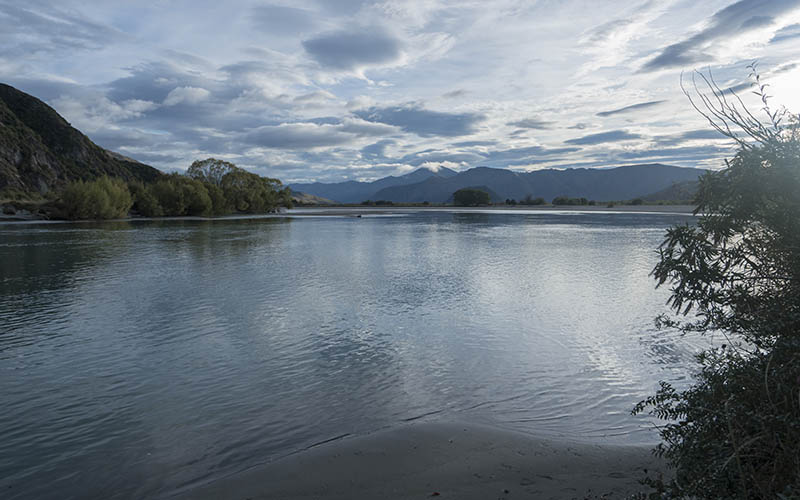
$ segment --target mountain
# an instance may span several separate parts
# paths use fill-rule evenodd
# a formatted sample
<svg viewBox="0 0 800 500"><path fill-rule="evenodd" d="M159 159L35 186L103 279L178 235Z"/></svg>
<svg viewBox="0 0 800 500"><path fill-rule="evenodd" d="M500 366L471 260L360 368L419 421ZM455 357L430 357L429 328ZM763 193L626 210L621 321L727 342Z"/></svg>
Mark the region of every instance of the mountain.
<svg viewBox="0 0 800 500"><path fill-rule="evenodd" d="M296 191L291 191L291 197L294 203L300 205L330 205L335 203L331 200L327 199L321 197L300 192Z"/></svg>
<svg viewBox="0 0 800 500"><path fill-rule="evenodd" d="M433 179L447 179L459 174L455 171L442 166L437 169L422 167L408 174L401 176L388 176L372 182L347 181L338 183L324 183L292 184L288 186L293 190L343 203L359 203L366 200L377 200L386 199L375 196L381 189L418 183Z"/></svg>
<svg viewBox="0 0 800 500"><path fill-rule="evenodd" d="M118 154L106 150L92 142L89 138L73 127L53 109L38 99L5 84L0 84L0 190L12 190L24 193L45 193L74 180L89 179L104 175L130 180L152 181L162 174L159 170Z"/></svg>
<svg viewBox="0 0 800 500"><path fill-rule="evenodd" d="M625 200L660 191L674 184L697 180L704 170L656 164L643 164L604 169L594 169L580 168L560 170L549 169L523 173L484 167L477 167L446 178L432 177L418 183L386 187L372 195L372 199L383 199L403 203L422 202L445 203L457 189L474 186L485 186L502 199L509 198L520 200L526 196L541 197L549 201L558 196L583 197L600 201Z"/></svg>
<svg viewBox="0 0 800 500"><path fill-rule="evenodd" d="M645 202L656 202L663 201L691 203L698 191L699 187L699 182L696 180L676 183L668 187L657 192L646 195L642 197Z"/></svg>

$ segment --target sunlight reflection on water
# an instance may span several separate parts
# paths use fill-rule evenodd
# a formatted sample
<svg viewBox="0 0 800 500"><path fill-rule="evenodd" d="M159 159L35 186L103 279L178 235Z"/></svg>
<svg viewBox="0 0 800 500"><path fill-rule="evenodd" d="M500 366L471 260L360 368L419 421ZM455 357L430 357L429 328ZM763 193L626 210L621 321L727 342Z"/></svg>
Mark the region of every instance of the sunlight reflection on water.
<svg viewBox="0 0 800 500"><path fill-rule="evenodd" d="M125 497L161 495L183 485L230 473L344 433L360 434L416 418L474 420L537 433L622 443L651 442L655 437L647 421L628 415L634 403L653 391L659 379L687 381L700 341L653 329L653 318L665 309L667 290L656 290L648 274L657 259L655 250L667 226L691 220L686 215L410 211L401 217L337 217L115 222L106 224L0 225L0 405L0 486L14 498Z"/></svg>

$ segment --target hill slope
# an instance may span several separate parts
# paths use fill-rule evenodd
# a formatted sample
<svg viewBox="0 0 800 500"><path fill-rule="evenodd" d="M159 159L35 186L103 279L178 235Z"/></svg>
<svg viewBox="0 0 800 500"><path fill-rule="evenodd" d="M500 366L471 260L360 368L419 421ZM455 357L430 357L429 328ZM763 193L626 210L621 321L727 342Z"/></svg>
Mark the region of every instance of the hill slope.
<svg viewBox="0 0 800 500"><path fill-rule="evenodd" d="M48 105L36 98L5 84L0 84L0 190L9 189L27 193L44 193L74 180L95 178L103 174L128 180L152 181L162 174L157 169L103 149L71 125Z"/></svg>
<svg viewBox="0 0 800 500"><path fill-rule="evenodd" d="M443 167L434 170L423 167L403 176L389 176L370 182L347 181L338 183L324 183L294 184L288 186L294 191L298 191L343 203L359 203L366 200L376 200L387 199L375 195L383 189L391 187L412 184L432 179L445 179L458 175L456 171Z"/></svg>

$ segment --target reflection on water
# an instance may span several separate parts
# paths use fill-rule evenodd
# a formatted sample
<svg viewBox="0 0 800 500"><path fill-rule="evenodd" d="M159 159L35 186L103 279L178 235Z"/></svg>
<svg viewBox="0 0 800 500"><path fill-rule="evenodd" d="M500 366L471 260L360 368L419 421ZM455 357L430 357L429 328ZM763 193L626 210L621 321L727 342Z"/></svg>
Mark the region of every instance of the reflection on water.
<svg viewBox="0 0 800 500"><path fill-rule="evenodd" d="M402 217L149 221L102 224L0 225L0 485L4 498L155 497L264 462L337 435L363 433L417 418L476 420L533 432L615 442L648 442L655 439L648 423L628 415L633 404L652 391L659 379L687 379L697 342L670 332L655 332L651 319L663 310L667 291L654 289L648 274L656 259L655 249L668 225L688 219L675 215L548 213L488 213L413 211Z"/></svg>

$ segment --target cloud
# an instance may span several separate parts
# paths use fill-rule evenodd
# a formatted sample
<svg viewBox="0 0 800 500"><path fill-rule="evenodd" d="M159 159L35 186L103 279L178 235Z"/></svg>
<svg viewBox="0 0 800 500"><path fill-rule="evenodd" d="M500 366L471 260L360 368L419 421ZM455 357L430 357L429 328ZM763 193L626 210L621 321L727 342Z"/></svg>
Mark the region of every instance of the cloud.
<svg viewBox="0 0 800 500"><path fill-rule="evenodd" d="M337 146L352 143L360 138L387 135L397 131L394 127L350 119L338 124L303 122L260 126L246 132L241 138L243 142L260 147L293 150L303 150Z"/></svg>
<svg viewBox="0 0 800 500"><path fill-rule="evenodd" d="M382 123L396 126L407 132L411 132L423 137L441 136L449 137L469 135L473 133L477 124L485 120L485 115L474 113L448 113L424 109L415 103L406 105L380 108L376 107L355 111L355 115L367 121Z"/></svg>
<svg viewBox="0 0 800 500"><path fill-rule="evenodd" d="M377 142L364 147L360 151L363 156L369 159L385 158L385 154L386 148L396 143L396 141L389 139L385 139Z"/></svg>
<svg viewBox="0 0 800 500"><path fill-rule="evenodd" d="M507 125L521 128L536 129L550 129L555 122L541 120L537 118L528 118L512 122L508 122Z"/></svg>
<svg viewBox="0 0 800 500"><path fill-rule="evenodd" d="M401 59L401 42L387 32L377 29L370 30L338 31L320 35L314 38L303 41L302 44L307 53L317 62L324 67L340 70L355 70L365 67L393 63Z"/></svg>
<svg viewBox="0 0 800 500"><path fill-rule="evenodd" d="M794 39L800 37L800 24L792 24L782 28L775 33L769 42L771 44L779 43Z"/></svg>
<svg viewBox="0 0 800 500"><path fill-rule="evenodd" d="M529 147L505 149L492 151L487 154L487 159L493 162L503 161L510 162L525 162L537 158L554 155L571 153L581 150L577 147L548 148L541 146L529 146Z"/></svg>
<svg viewBox="0 0 800 500"><path fill-rule="evenodd" d="M57 5L48 5L44 15L33 10L35 3L23 7L0 1L0 42L2 42L4 52L14 54L22 52L27 56L37 52L56 52L97 49L104 47L115 41L127 39L127 35L111 27L91 21L73 9L61 10Z"/></svg>
<svg viewBox="0 0 800 500"><path fill-rule="evenodd" d="M676 160L693 160L719 156L723 155L730 152L730 148L710 145L704 146L682 147L673 148L653 149L648 149L637 151L624 151L613 155L617 158L623 160L643 160L647 159L651 160L658 159L662 161L671 159Z"/></svg>
<svg viewBox="0 0 800 500"><path fill-rule="evenodd" d="M699 140L729 140L729 139L715 130L711 129L697 129L670 135L661 136L655 138L656 143L666 146L679 145L688 141Z"/></svg>
<svg viewBox="0 0 800 500"><path fill-rule="evenodd" d="M624 130L615 130L613 131L605 132L587 135L582 137L563 141L568 144L583 145L593 145L605 143L616 142L638 139L642 138L642 135L630 133Z"/></svg>
<svg viewBox="0 0 800 500"><path fill-rule="evenodd" d="M273 5L261 5L253 8L251 14L251 19L257 30L269 34L279 34L281 35L305 32L312 29L316 24L314 20L313 13L305 9Z"/></svg>
<svg viewBox="0 0 800 500"><path fill-rule="evenodd" d="M450 91L443 94L442 95L443 98L445 98L449 99L462 97L469 93L468 92L468 91L464 89L455 89L457 90Z"/></svg>
<svg viewBox="0 0 800 500"><path fill-rule="evenodd" d="M174 106L180 104L187 104L192 105L197 104L208 99L210 95L209 91L203 88L193 87L177 87L168 93L168 94L162 103L166 106Z"/></svg>
<svg viewBox="0 0 800 500"><path fill-rule="evenodd" d="M357 119L346 119L340 124L339 129L344 132L360 136L384 136L398 133L400 131L394 126Z"/></svg>
<svg viewBox="0 0 800 500"><path fill-rule="evenodd" d="M620 114L628 113L638 111L644 109L651 108L667 101L661 100L656 101L652 101L639 103L635 104L612 110L600 112L596 113L597 116L604 117Z"/></svg>
<svg viewBox="0 0 800 500"><path fill-rule="evenodd" d="M497 144L497 141L478 140L473 141L467 141L457 142L453 143L453 146L460 147L464 147L469 148L469 147L492 146Z"/></svg>
<svg viewBox="0 0 800 500"><path fill-rule="evenodd" d="M590 125L585 123L577 123L577 124L567 127L568 129L572 129L583 130L590 127Z"/></svg>
<svg viewBox="0 0 800 500"><path fill-rule="evenodd" d="M686 39L668 46L662 50L659 54L644 64L640 71L648 72L667 68L684 66L713 59L706 51L718 40L738 36L746 32L765 27L773 23L775 18L798 8L797 0L740 0L712 14L705 28Z"/></svg>
<svg viewBox="0 0 800 500"><path fill-rule="evenodd" d="M451 151L444 149L430 149L426 150L420 151L401 157L394 162L415 166L419 166L426 163L447 163L475 165L485 160L485 156L472 152L465 152Z"/></svg>
<svg viewBox="0 0 800 500"><path fill-rule="evenodd" d="M294 123L259 127L248 132L242 137L243 142L266 148L291 149L309 149L346 144L354 139L352 135L341 132L337 127L328 125L319 125L311 123Z"/></svg>

